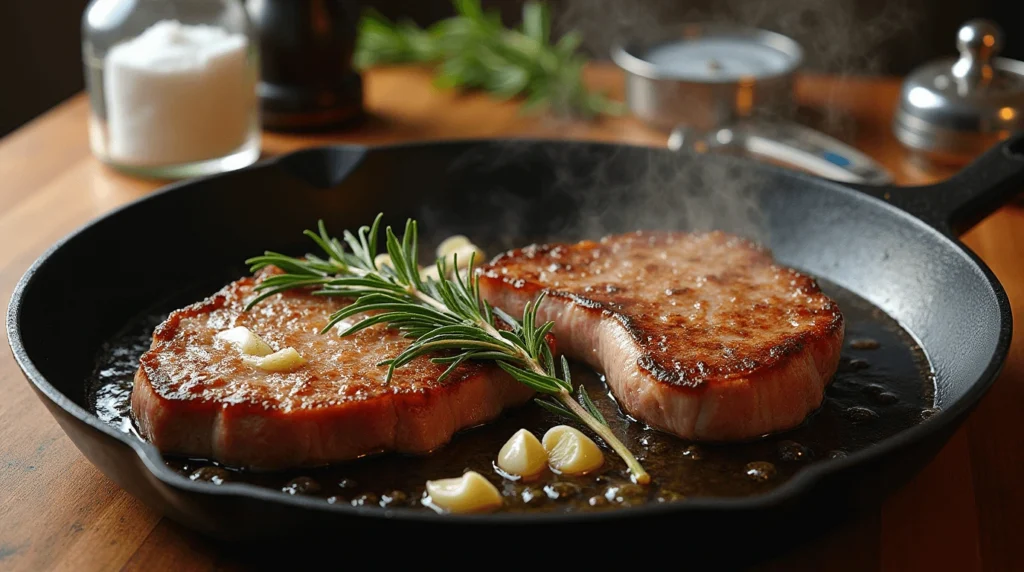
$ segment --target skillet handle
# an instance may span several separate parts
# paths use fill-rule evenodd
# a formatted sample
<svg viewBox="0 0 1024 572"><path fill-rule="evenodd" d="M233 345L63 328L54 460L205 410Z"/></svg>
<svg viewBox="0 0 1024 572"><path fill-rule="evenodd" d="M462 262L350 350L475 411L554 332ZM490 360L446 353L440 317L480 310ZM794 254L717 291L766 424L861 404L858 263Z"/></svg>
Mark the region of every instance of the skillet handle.
<svg viewBox="0 0 1024 572"><path fill-rule="evenodd" d="M885 200L919 218L947 235L957 236L965 232L1024 190L1024 133L1019 133L997 144L947 180L931 185L904 187L874 187L855 185L859 190Z"/></svg>

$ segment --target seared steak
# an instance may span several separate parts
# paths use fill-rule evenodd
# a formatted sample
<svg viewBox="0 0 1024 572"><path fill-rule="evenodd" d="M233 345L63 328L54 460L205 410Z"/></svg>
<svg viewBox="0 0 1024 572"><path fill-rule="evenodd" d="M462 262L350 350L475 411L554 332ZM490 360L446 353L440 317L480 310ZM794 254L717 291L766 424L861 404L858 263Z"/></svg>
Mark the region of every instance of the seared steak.
<svg viewBox="0 0 1024 572"><path fill-rule="evenodd" d="M245 278L230 284L206 300L172 313L155 331L151 349L142 356L132 395L132 411L143 436L164 452L215 459L231 465L267 469L328 464L382 451L425 453L447 442L456 431L490 420L507 407L527 402L533 392L491 365L464 364L442 383L436 381L445 367L420 357L397 371L390 384L385 384L386 369L377 363L397 355L410 343L393 331L378 325L343 339L333 332L318 334L330 315L348 301L291 292L269 298L246 313L243 305L254 296L255 279ZM293 346L305 359L304 365L287 373L272 373L246 364L238 349L215 337L218 332L244 325L278 350Z"/></svg>
<svg viewBox="0 0 1024 572"><path fill-rule="evenodd" d="M604 372L612 392L626 412L653 427L695 440L730 440L754 437L796 426L822 402L824 390L837 367L844 333L843 318L836 304L822 293L813 278L774 264L770 254L744 239L718 232L696 234L635 232L594 241L526 247L503 254L482 269L481 288L490 303L516 315L543 290L549 295L540 310L540 319L555 321L554 334L564 352Z"/></svg>

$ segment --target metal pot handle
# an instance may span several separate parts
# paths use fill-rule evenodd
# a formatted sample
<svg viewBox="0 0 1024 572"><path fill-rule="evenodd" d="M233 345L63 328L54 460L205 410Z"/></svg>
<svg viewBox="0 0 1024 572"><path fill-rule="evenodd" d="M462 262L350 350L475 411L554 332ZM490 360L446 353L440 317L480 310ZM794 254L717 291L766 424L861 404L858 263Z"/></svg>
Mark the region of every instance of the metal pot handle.
<svg viewBox="0 0 1024 572"><path fill-rule="evenodd" d="M953 236L957 236L967 231L1024 190L1024 131L998 143L950 178L932 185L897 187L876 187L855 184L851 186L888 202L924 221L944 233Z"/></svg>
<svg viewBox="0 0 1024 572"><path fill-rule="evenodd" d="M720 151L752 156L761 159L796 167L823 177L843 182L870 185L884 185L892 182L892 177L885 169L865 154L825 134L793 122L755 120L749 119L703 134L682 126L675 128L669 138L669 147L677 150L686 146L699 151Z"/></svg>

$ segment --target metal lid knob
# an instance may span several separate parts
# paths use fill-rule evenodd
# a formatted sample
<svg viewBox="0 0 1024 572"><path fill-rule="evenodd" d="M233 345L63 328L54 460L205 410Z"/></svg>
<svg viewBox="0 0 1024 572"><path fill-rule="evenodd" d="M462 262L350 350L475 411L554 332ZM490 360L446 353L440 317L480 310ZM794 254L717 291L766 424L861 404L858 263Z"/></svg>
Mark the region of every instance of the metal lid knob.
<svg viewBox="0 0 1024 572"><path fill-rule="evenodd" d="M982 19L974 19L963 25L958 31L956 43L960 56L952 68L952 74L956 79L958 86L958 90L962 95L973 89L983 88L989 85L994 77L995 73L992 63L996 56L1001 51L1003 43L1001 30L992 22Z"/></svg>
<svg viewBox="0 0 1024 572"><path fill-rule="evenodd" d="M999 140L1024 127L1024 62L998 57L1003 41L1002 31L995 23L981 18L966 22L959 30L955 39L960 57L943 59L928 63L913 71L904 82L899 106L894 117L893 132L904 145L937 158L958 162L969 160Z"/></svg>

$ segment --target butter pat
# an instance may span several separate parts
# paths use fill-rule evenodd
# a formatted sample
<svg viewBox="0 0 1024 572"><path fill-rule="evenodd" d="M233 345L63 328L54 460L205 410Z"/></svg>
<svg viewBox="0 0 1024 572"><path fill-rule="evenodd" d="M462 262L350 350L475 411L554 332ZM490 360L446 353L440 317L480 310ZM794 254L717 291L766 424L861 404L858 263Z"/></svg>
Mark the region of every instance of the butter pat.
<svg viewBox="0 0 1024 572"><path fill-rule="evenodd" d="M527 479L538 476L548 466L548 454L539 440L532 433L525 429L520 429L508 440L500 450L496 464L503 471L509 474Z"/></svg>
<svg viewBox="0 0 1024 572"><path fill-rule="evenodd" d="M499 508L503 503L502 497L496 487L480 474L472 470L459 477L432 481L427 481L426 488L429 498L429 504L446 512L459 513L488 512Z"/></svg>
<svg viewBox="0 0 1024 572"><path fill-rule="evenodd" d="M234 346L243 354L253 356L265 356L274 353L274 349L261 338L244 326L239 326L216 333L215 337Z"/></svg>
<svg viewBox="0 0 1024 572"><path fill-rule="evenodd" d="M249 356L243 356L243 362L251 366L270 372L288 372L300 367L305 363L305 359L292 347L288 347L263 357Z"/></svg>
<svg viewBox="0 0 1024 572"><path fill-rule="evenodd" d="M543 446L548 454L548 463L552 470L563 474L578 475L591 472L601 467L604 461L603 454L595 442L578 430L572 427L564 425L559 425L548 430L543 437Z"/></svg>

